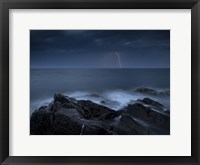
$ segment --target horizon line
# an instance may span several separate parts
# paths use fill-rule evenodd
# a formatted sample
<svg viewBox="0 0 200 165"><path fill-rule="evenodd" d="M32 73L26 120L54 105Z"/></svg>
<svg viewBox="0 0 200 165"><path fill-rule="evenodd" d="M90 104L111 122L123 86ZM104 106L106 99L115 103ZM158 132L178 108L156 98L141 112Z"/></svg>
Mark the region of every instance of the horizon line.
<svg viewBox="0 0 200 165"><path fill-rule="evenodd" d="M117 67L113 68L87 68L83 67L79 68L72 68L74 67L69 68L59 67L61 68L57 67L50 67L52 68L48 67L43 67L45 68L39 67L33 67L29 69L170 69L170 67L162 67L164 68L160 67L151 67L147 68L143 67L139 68L140 67L132 68L117 68L119 67L115 68Z"/></svg>

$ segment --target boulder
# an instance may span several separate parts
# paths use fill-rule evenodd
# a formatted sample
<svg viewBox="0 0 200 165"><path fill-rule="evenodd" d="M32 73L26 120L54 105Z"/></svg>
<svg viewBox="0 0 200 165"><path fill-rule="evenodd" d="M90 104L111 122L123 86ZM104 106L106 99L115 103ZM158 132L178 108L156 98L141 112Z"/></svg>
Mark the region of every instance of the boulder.
<svg viewBox="0 0 200 165"><path fill-rule="evenodd" d="M79 119L77 114L76 116L77 111L74 109L71 111L65 113L65 112L62 111L69 111L65 109L61 109L55 113L54 126L53 125L55 132L54 134L65 135L79 135L81 131L82 123L80 117Z"/></svg>
<svg viewBox="0 0 200 165"><path fill-rule="evenodd" d="M136 103L132 105L129 104L127 108L126 113L132 116L133 117L138 118L142 120L147 123L148 123L157 127L159 127L163 129L169 129L170 127L170 117L167 115L163 113L155 111L154 110L139 103Z"/></svg>
<svg viewBox="0 0 200 165"><path fill-rule="evenodd" d="M141 135L148 134L148 128L143 125L135 120L131 116L127 114L123 114L120 119L118 123L114 125L114 130L117 134L126 135Z"/></svg>
<svg viewBox="0 0 200 165"><path fill-rule="evenodd" d="M31 134L34 135L54 134L55 135L79 135L81 134L86 135L95 134L99 135L104 134L113 134L113 132L109 131L110 127L106 122L102 122L101 120L105 120L104 121L112 119L117 115L118 115L115 111L103 106L94 103L90 101L78 101L72 98L67 97L57 93L54 97L54 101L47 106L43 106L34 112L31 116ZM83 124L84 126L84 132L83 129Z"/></svg>
<svg viewBox="0 0 200 165"><path fill-rule="evenodd" d="M145 87L138 87L140 88L136 88L135 91L135 92L145 94L157 96L169 96L170 94L170 90L169 89L163 90L162 91L149 88Z"/></svg>
<svg viewBox="0 0 200 165"><path fill-rule="evenodd" d="M30 120L30 131L31 135L113 135L117 134L124 135L133 135L156 134L169 134L170 122L169 114L162 112L158 112L151 108L146 106L147 105L153 106L162 107L163 105L151 99L147 98L140 100L140 103L129 104L128 106L121 110L115 111L105 106L94 103L89 100L77 100L60 94L56 94L53 101L46 106L41 106L39 109L32 113Z"/></svg>
<svg viewBox="0 0 200 165"><path fill-rule="evenodd" d="M149 98L145 98L142 100L137 100L140 101L145 104L157 107L164 107L162 104Z"/></svg>
<svg viewBox="0 0 200 165"><path fill-rule="evenodd" d="M112 119L118 115L115 111L107 107L91 102L93 101L86 100L88 101L83 100L79 100L77 104L78 107L77 108L83 116L87 119L92 119L96 118L103 119Z"/></svg>
<svg viewBox="0 0 200 165"><path fill-rule="evenodd" d="M41 109L37 110L36 111L32 113L30 121L30 133L33 135L47 135L52 133L53 131L52 122L52 118L53 114L48 111L44 108L39 108Z"/></svg>
<svg viewBox="0 0 200 165"><path fill-rule="evenodd" d="M140 88L136 88L135 91L136 92L140 93L153 95L157 95L157 91L153 89L149 88L141 87Z"/></svg>
<svg viewBox="0 0 200 165"><path fill-rule="evenodd" d="M163 91L161 91L158 93L162 96L170 96L170 91L171 90L167 89Z"/></svg>

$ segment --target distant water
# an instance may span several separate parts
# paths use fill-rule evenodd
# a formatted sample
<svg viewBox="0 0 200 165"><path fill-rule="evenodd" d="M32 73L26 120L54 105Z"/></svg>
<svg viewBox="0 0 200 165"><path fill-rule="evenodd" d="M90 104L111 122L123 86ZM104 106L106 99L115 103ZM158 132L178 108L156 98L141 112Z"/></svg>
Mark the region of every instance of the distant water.
<svg viewBox="0 0 200 165"><path fill-rule="evenodd" d="M170 69L30 69L30 90L31 112L38 108L42 105L51 101L55 93L62 93L77 99L89 99L99 104L103 100L107 100L116 101L120 104L113 104L113 108L117 110L124 106L132 100L136 100L139 98L144 98L144 95L134 93L134 89L138 87L147 87L160 90L170 88ZM168 107L169 107L169 98L154 98L160 101Z"/></svg>

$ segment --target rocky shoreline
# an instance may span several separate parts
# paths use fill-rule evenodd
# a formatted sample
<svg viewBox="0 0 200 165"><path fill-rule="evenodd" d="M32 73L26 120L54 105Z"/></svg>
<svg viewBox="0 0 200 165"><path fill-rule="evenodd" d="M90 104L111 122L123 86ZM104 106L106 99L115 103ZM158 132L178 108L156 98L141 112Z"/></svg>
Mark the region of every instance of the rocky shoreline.
<svg viewBox="0 0 200 165"><path fill-rule="evenodd" d="M32 113L30 120L30 134L33 135L170 135L170 115L168 110L160 103L150 98L146 98L132 102L122 109L117 111L102 105L97 104L89 100L77 100L73 98L60 94L54 94L54 100L46 106L42 106L38 109Z"/></svg>

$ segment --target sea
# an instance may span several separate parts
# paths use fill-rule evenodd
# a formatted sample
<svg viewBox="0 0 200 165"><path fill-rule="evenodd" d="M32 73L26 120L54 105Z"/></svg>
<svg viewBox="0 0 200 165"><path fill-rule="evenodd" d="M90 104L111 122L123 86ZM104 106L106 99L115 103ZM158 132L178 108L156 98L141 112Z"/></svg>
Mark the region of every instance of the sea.
<svg viewBox="0 0 200 165"><path fill-rule="evenodd" d="M112 69L107 69L30 69L30 112L32 113L41 106L49 104L53 99L54 94L59 93L75 98L79 100L90 100L96 103L101 104L103 100L108 102L107 106L115 110L121 109L129 104L130 102L147 97L150 97L160 102L165 105L168 110L170 106L170 100L169 96L148 96L145 94L135 92L135 88L144 87L151 88L160 91L170 89L170 69L166 68L152 69L147 68L141 69L134 69L116 68Z"/></svg>

